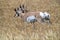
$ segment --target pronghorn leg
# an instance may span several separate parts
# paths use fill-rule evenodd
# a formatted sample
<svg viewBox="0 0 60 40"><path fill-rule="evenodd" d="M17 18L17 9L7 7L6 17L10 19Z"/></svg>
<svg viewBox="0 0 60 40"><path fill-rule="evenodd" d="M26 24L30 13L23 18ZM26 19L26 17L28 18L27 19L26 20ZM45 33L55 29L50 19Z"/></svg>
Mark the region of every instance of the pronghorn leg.
<svg viewBox="0 0 60 40"><path fill-rule="evenodd" d="M32 25L33 29L35 29L35 24L33 22Z"/></svg>
<svg viewBox="0 0 60 40"><path fill-rule="evenodd" d="M41 18L41 21L44 22L44 18Z"/></svg>
<svg viewBox="0 0 60 40"><path fill-rule="evenodd" d="M51 23L50 19L48 23L52 24L52 21Z"/></svg>

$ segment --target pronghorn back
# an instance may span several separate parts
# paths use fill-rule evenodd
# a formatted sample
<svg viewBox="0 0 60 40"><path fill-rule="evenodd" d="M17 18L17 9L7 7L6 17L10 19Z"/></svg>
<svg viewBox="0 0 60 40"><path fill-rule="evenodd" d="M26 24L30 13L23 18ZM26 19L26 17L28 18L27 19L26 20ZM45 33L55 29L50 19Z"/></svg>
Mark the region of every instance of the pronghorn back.
<svg viewBox="0 0 60 40"><path fill-rule="evenodd" d="M22 19L25 20L27 20L25 19L29 16L33 16L32 15L36 16L36 18L40 17L39 14L39 12L29 12L22 14Z"/></svg>

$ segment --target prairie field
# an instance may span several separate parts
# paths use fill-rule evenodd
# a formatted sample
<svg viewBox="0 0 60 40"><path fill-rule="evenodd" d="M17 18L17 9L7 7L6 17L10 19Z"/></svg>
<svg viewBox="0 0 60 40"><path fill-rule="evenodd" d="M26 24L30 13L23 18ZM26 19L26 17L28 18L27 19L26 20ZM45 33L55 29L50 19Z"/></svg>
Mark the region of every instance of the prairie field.
<svg viewBox="0 0 60 40"><path fill-rule="evenodd" d="M0 40L60 40L60 0L0 0ZM24 4L27 10L28 9L30 11L42 11L42 12L46 11L50 13L51 15L51 20L52 24L44 23L40 23L36 22L35 21L34 26L33 28L33 24L24 22L20 17L14 17L15 13L14 9L18 7L19 7L20 4Z"/></svg>

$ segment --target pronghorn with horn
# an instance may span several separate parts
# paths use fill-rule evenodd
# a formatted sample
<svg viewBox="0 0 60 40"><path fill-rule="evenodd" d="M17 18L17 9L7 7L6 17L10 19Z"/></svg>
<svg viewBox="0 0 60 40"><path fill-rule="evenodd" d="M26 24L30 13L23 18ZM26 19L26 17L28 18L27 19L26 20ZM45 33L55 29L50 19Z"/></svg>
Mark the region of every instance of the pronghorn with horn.
<svg viewBox="0 0 60 40"><path fill-rule="evenodd" d="M15 9L16 14L14 15L16 16L20 16L24 21L28 19L29 17L30 19L34 17L30 17L33 16L39 21L41 20L38 19L41 19L43 23L46 19L47 20L50 22L50 14L47 12L39 12L41 11L35 12L27 12L27 11L24 6L25 5L20 5L20 7Z"/></svg>

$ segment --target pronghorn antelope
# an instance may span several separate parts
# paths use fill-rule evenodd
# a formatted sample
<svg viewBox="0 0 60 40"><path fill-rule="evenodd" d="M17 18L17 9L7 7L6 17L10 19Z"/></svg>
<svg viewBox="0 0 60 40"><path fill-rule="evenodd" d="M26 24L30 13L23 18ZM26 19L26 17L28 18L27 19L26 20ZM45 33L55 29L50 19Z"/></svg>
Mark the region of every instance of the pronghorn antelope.
<svg viewBox="0 0 60 40"><path fill-rule="evenodd" d="M19 16L24 20L28 19L26 18L33 15L34 16L36 16L37 20L40 21L39 19L41 19L43 23L46 19L47 20L50 22L50 14L47 12L38 12L40 11L36 12L27 12L27 11L24 6L25 5L20 5L20 7L15 9L15 13L16 12L15 16Z"/></svg>

